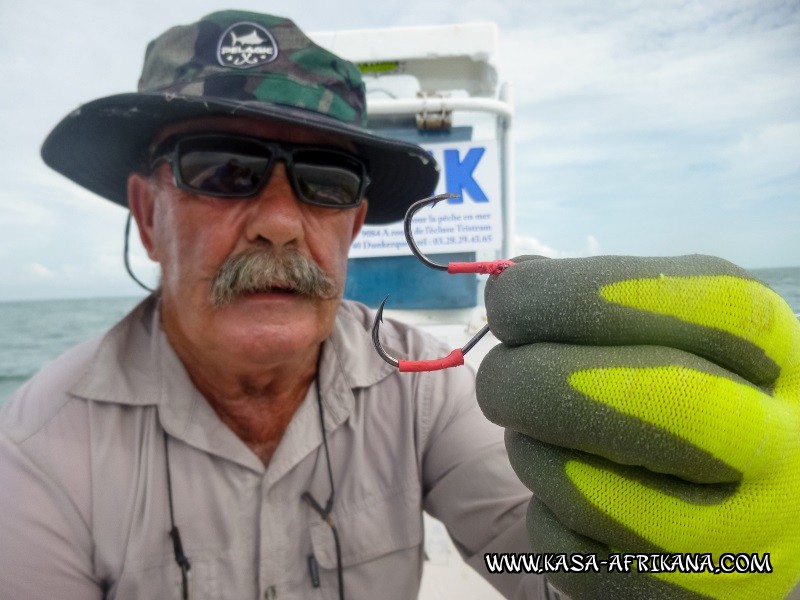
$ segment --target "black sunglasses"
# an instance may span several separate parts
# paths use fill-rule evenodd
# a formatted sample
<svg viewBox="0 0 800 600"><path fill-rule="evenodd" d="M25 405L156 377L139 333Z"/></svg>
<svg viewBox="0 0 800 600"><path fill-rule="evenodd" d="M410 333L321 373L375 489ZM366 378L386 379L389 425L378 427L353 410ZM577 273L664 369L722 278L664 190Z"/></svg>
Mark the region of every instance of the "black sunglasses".
<svg viewBox="0 0 800 600"><path fill-rule="evenodd" d="M365 163L353 154L328 147L306 146L289 143L268 142L261 139L226 133L195 134L170 137L151 154L151 171L162 159L170 162L177 187L195 194L225 198L248 198L257 195L268 181L275 163L281 160L285 163L288 177L295 193L300 200L308 204L331 208L351 208L360 205L369 180Z"/></svg>

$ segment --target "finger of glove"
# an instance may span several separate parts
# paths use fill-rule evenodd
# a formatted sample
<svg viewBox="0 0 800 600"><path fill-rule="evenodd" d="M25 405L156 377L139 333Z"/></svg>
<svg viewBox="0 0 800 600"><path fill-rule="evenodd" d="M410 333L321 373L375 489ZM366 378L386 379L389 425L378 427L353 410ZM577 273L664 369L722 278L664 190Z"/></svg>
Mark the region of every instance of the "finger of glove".
<svg viewBox="0 0 800 600"><path fill-rule="evenodd" d="M788 448L797 448L797 417L788 401L771 397L743 379L698 356L670 348L650 346L628 347L599 347L541 343L515 347L496 345L484 358L477 374L476 391L478 402L485 416L495 423L545 442L598 455L621 464L641 465L653 471L705 483L729 482L755 477L781 463Z"/></svg>
<svg viewBox="0 0 800 600"><path fill-rule="evenodd" d="M551 584L574 600L593 600L597 598L612 598L620 600L640 600L644 598L655 600L699 600L707 597L670 583L653 578L636 571L633 564L619 561L617 568L608 568L610 551L608 546L573 531L563 525L543 502L534 497L530 502L527 514L527 529L532 548L538 555L565 555L573 558L580 555L584 570L564 569L547 573L546 577ZM594 564L600 565L599 569L594 569ZM593 564L590 557L597 557Z"/></svg>
<svg viewBox="0 0 800 600"><path fill-rule="evenodd" d="M656 552L710 554L718 561L724 553L770 556L773 569L768 575L664 573L660 578L696 592L718 598L782 598L797 583L800 566L797 537L800 532L797 516L785 512L794 493L788 489L764 496L771 483L701 485L688 483L673 477L651 473L645 469L616 465L598 457L546 445L514 432L506 432L506 444L511 463L520 478L549 509L563 527L619 551L649 554Z"/></svg>
<svg viewBox="0 0 800 600"><path fill-rule="evenodd" d="M665 258L604 256L579 259L523 260L487 281L485 296L488 320L493 334L505 344L516 345L545 341L601 345L624 345L647 344L675 347L703 356L759 385L774 382L792 354L796 357L800 327L790 308L777 294L731 263L718 258L696 255Z"/></svg>
<svg viewBox="0 0 800 600"><path fill-rule="evenodd" d="M518 477L556 516L560 523L571 530L610 546L632 552L713 552L707 529L717 516L716 509L737 491L736 484L697 485L666 475L656 474L643 468L616 464L599 457L546 444L507 429L505 439L510 462ZM706 508L711 512L697 512L698 507Z"/></svg>

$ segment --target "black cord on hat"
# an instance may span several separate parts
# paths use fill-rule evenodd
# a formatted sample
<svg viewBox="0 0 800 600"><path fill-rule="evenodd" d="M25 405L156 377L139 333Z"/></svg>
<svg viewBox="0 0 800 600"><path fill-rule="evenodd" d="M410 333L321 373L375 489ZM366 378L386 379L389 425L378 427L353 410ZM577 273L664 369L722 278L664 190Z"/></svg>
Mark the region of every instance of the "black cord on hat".
<svg viewBox="0 0 800 600"><path fill-rule="evenodd" d="M132 217L132 213L129 211L126 221L124 240L124 254L123 258L125 267L130 277L141 287L150 292L154 292L155 290L149 287L136 277L131 268L129 260L129 235Z"/></svg>

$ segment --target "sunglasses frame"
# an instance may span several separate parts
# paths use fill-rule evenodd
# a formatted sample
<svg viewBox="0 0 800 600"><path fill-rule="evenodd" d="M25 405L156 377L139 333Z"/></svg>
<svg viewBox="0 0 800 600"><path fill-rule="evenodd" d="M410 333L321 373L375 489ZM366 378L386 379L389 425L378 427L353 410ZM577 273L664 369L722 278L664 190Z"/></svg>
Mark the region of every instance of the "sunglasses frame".
<svg viewBox="0 0 800 600"><path fill-rule="evenodd" d="M244 199L256 197L267 184L271 177L275 164L280 161L284 162L288 179L297 198L305 204L333 209L346 209L358 207L363 201L365 191L370 182L366 163L355 154L329 146L306 145L289 142L278 142L250 136L221 132L177 134L170 137L156 147L151 154L150 169L151 174L160 162L165 161L170 163L174 183L178 188L196 195L211 197L233 199ZM245 194L218 192L197 189L189 185L183 180L180 167L180 153L182 144L193 141L213 139L224 141L242 141L264 148L269 157L264 173L254 189ZM339 205L316 202L305 197L301 190L295 169L294 156L297 151L317 151L341 157L353 163L360 171L353 172L361 177L357 193L357 199L353 204Z"/></svg>

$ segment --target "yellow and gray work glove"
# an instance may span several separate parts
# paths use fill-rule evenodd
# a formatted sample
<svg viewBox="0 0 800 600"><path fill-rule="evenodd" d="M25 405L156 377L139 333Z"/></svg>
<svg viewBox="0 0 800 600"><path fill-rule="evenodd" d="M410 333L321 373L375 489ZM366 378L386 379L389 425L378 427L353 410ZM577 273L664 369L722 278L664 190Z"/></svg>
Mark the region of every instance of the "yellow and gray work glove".
<svg viewBox="0 0 800 600"><path fill-rule="evenodd" d="M768 552L772 573L641 573L633 562L628 572L547 573L548 580L572 598L694 598L749 599L783 598L800 579L800 324L790 308L777 294L734 265L712 257L688 256L673 258L603 257L555 260L525 257L487 283L485 296L490 328L501 341L482 362L477 379L478 401L488 419L506 428L506 444L513 469L534 494L528 513L528 533L535 553L596 554L600 560L615 555L669 553L711 554L716 567L724 554L744 554L761 563Z"/></svg>

